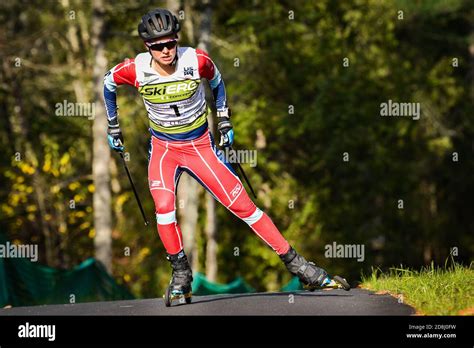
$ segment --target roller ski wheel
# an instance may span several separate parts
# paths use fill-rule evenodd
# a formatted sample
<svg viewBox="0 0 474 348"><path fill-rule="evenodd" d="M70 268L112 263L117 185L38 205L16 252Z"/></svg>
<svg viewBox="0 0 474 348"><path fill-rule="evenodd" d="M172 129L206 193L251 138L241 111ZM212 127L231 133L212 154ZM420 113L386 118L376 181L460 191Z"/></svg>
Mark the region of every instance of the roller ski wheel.
<svg viewBox="0 0 474 348"><path fill-rule="evenodd" d="M172 300L171 299L170 289L168 286L167 288L164 295L163 296L165 304L166 307L170 307L171 305Z"/></svg>
<svg viewBox="0 0 474 348"><path fill-rule="evenodd" d="M321 286L304 286L304 288L312 292L318 289L342 289L346 291L349 291L351 287L350 286L346 279L339 276L337 276L331 277L329 275Z"/></svg>
<svg viewBox="0 0 474 348"><path fill-rule="evenodd" d="M184 296L186 304L190 304L192 301L192 293L190 293Z"/></svg>
<svg viewBox="0 0 474 348"><path fill-rule="evenodd" d="M163 296L166 308L167 307L171 307L172 303L172 302L177 300L181 303L182 303L183 299L186 304L190 304L192 301L192 294L191 292L183 294L184 293L173 293L170 288L169 286Z"/></svg>
<svg viewBox="0 0 474 348"><path fill-rule="evenodd" d="M349 283L348 283L346 279L339 276L334 276L333 279L336 283L338 283L339 288L341 288L346 291L350 291L351 287Z"/></svg>

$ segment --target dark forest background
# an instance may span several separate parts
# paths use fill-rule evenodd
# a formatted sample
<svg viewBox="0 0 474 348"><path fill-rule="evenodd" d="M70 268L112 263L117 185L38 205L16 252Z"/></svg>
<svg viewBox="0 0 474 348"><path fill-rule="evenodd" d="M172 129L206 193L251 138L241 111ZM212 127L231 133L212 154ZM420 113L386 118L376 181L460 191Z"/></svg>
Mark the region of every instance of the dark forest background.
<svg viewBox="0 0 474 348"><path fill-rule="evenodd" d="M425 1L327 0L311 1L126 1L4 1L0 4L0 232L16 243L39 243L41 263L58 268L69 268L94 255L103 262L119 283L125 284L137 297L152 297L163 291L171 272L155 227L153 202L146 185L148 138L146 110L136 89L122 86L118 91L119 112L130 168L152 226L145 227L118 155L109 151L106 142L106 123L101 94L103 74L112 66L145 50L135 30L142 15L157 6L171 8L181 21L180 45L206 48L219 68L226 84L236 135L236 148L257 150L259 164L255 168L242 164L257 193L256 204L266 211L297 250L329 271L356 280L373 267L442 265L454 250L455 260L468 264L474 254L474 181L473 143L474 16L472 0ZM195 271L203 272L213 281L227 282L239 276L258 290L276 290L291 279L278 258L246 225L213 201L196 183L182 177L178 205L186 246ZM325 245L332 244L363 244L366 250L364 263L351 258L325 258ZM420 103L421 117L381 117L381 103ZM79 114L58 116L58 102L94 104L94 117Z"/></svg>

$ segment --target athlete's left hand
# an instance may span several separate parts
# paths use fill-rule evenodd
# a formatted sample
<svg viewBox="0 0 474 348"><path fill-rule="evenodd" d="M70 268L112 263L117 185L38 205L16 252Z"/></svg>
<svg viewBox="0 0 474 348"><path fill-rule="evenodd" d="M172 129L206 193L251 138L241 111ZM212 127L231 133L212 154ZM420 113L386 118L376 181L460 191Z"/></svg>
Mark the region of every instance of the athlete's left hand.
<svg viewBox="0 0 474 348"><path fill-rule="evenodd" d="M219 145L221 146L228 147L232 145L234 140L234 132L232 128L225 131L220 130L221 136Z"/></svg>
<svg viewBox="0 0 474 348"><path fill-rule="evenodd" d="M218 112L218 130L221 134L219 146L229 147L233 144L234 138L234 134L232 122L230 120L230 109L226 109Z"/></svg>

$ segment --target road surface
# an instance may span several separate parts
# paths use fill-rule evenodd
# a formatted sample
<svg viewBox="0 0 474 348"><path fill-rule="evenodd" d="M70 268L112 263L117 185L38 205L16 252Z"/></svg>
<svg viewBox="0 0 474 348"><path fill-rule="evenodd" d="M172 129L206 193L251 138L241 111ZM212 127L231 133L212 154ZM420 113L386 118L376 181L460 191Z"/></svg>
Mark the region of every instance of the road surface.
<svg viewBox="0 0 474 348"><path fill-rule="evenodd" d="M363 289L353 289L348 292L337 289L333 290L320 290L313 292L302 291L283 293L264 293L194 296L192 303L188 305L177 301L173 302L173 306L169 308L165 307L163 298L120 301L112 301L54 305L46 305L0 309L0 316L10 315L31 316L39 315L43 316L54 315L105 315L109 316L146 315L249 315L349 315L389 315L402 316L415 314L415 310L411 307L402 303L390 295L379 295Z"/></svg>

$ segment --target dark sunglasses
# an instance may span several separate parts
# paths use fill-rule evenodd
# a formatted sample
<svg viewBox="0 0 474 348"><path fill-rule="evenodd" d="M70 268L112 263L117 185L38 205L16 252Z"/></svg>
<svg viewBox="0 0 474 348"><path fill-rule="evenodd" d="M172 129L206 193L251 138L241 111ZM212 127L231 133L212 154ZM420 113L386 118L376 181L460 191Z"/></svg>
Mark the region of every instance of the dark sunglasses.
<svg viewBox="0 0 474 348"><path fill-rule="evenodd" d="M161 52L165 47L169 50L170 50L176 47L177 43L176 39L171 41L167 41L169 42L155 44L149 47L152 50Z"/></svg>

